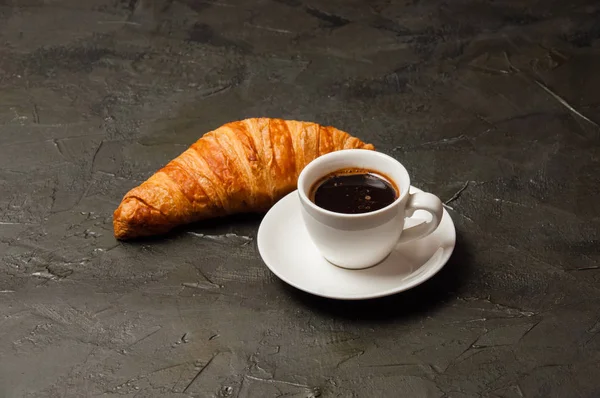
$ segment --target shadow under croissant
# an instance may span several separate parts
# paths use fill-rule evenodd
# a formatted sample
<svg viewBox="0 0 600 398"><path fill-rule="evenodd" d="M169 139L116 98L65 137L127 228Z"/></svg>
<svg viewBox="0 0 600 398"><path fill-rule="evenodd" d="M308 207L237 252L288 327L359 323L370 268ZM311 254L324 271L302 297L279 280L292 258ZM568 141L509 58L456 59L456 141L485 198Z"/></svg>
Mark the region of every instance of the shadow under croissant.
<svg viewBox="0 0 600 398"><path fill-rule="evenodd" d="M195 234L218 235L230 233L235 233L241 235L248 235L255 236L261 221L266 213L244 213L210 219L184 225L175 228L167 233L153 236L136 238L125 241L124 243L135 244L157 243L164 242L179 238L190 233Z"/></svg>
<svg viewBox="0 0 600 398"><path fill-rule="evenodd" d="M282 288L287 292L289 297L300 305L308 307L313 311L324 316L346 319L356 322L384 322L423 316L434 311L457 294L468 282L472 273L472 262L469 248L457 232L457 241L455 250L447 264L432 278L420 285L410 290L386 297L373 299L350 301L325 298L309 294L292 287L280 281Z"/></svg>
<svg viewBox="0 0 600 398"><path fill-rule="evenodd" d="M409 319L422 316L434 311L457 294L469 281L473 273L473 268L471 251L467 243L462 238L458 230L455 249L447 264L432 278L420 285L410 290L386 297L364 300L340 300L325 298L306 293L291 286L276 278L278 286L283 290L291 301L324 316L345 319L355 322L390 322L402 319ZM218 235L229 233L243 234L255 236L264 214L250 214L234 215L181 226L164 235L136 239L126 242L132 244L140 244L166 242L190 233L195 234Z"/></svg>

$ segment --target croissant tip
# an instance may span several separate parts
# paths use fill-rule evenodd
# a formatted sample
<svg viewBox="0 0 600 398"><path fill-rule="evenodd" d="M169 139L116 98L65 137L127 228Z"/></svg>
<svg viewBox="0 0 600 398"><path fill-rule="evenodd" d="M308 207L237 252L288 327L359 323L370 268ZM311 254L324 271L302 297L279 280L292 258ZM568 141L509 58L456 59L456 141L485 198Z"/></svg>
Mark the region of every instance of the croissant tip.
<svg viewBox="0 0 600 398"><path fill-rule="evenodd" d="M145 202L134 196L126 196L113 214L113 229L114 235L117 240L128 240L155 235L163 234L169 231L172 226L161 213L153 209Z"/></svg>
<svg viewBox="0 0 600 398"><path fill-rule="evenodd" d="M123 203L121 203L117 209L113 213L113 225L114 237L118 240L126 240L128 237L128 229L122 219L121 215Z"/></svg>

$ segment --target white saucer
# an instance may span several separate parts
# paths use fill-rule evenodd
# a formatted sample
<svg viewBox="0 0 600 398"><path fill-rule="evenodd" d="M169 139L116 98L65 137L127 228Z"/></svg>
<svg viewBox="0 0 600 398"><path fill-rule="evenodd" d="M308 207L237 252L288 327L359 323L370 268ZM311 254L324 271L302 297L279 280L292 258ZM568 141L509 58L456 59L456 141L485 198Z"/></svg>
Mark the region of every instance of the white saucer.
<svg viewBox="0 0 600 398"><path fill-rule="evenodd" d="M283 281L303 291L316 295L336 299L353 300L375 298L402 292L418 285L435 275L447 262L455 246L456 234L452 219L445 209L439 226L434 232L425 238L398 245L386 260L371 268L359 270L350 270L335 266L325 260L314 245L305 228L300 210L300 201L296 190L279 201L265 216L258 230L257 242L260 255L270 270ZM431 217L426 211L417 211L412 219L407 219L406 226L412 226ZM421 191L411 186L410 193Z"/></svg>

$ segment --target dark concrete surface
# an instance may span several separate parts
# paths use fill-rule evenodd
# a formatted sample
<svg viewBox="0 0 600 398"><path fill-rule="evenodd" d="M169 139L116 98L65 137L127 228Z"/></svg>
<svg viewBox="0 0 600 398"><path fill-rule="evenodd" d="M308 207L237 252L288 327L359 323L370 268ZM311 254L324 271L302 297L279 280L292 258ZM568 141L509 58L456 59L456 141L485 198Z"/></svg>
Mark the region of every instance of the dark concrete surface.
<svg viewBox="0 0 600 398"><path fill-rule="evenodd" d="M0 397L455 397L600 397L600 114L600 4L594 0L564 1L277 0L273 1L209 0L0 0ZM225 122L255 115L308 120L333 125L365 139L406 164L416 185L446 199L459 234L456 252L442 272L421 287L397 296L366 302L335 302L303 294L277 280L261 262L254 241L260 217L241 217L195 225L166 238L123 244L112 238L111 216L122 196L206 132Z"/></svg>

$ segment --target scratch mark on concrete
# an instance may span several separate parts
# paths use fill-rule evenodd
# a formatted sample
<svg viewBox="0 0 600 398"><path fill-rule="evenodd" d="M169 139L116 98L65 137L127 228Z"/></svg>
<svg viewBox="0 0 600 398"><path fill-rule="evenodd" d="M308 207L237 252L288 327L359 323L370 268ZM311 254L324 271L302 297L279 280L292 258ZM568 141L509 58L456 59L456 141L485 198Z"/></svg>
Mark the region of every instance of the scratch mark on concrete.
<svg viewBox="0 0 600 398"><path fill-rule="evenodd" d="M542 322L542 319L534 324L519 338L518 342L522 341L530 332Z"/></svg>
<svg viewBox="0 0 600 398"><path fill-rule="evenodd" d="M535 82L540 87L549 94L567 109L576 115L592 125L598 128L600 127L598 124L587 117L577 110L572 106L565 100L557 94L555 93L548 87L543 83L536 79Z"/></svg>
<svg viewBox="0 0 600 398"><path fill-rule="evenodd" d="M38 109L36 104L34 102L32 106L33 122L36 124L40 124L40 119Z"/></svg>
<svg viewBox="0 0 600 398"><path fill-rule="evenodd" d="M142 374L129 379L126 381L116 386L111 389L104 392L104 394L108 394L109 392L113 392L120 389L125 386L129 386L133 382L141 380L146 379L156 373L185 365L189 362L182 362L184 363L179 363L172 365L165 366L161 368L152 371L148 373ZM174 389L175 385L173 388Z"/></svg>
<svg viewBox="0 0 600 398"><path fill-rule="evenodd" d="M98 311L93 314L95 316L111 309L115 307L111 305L109 306L104 308Z"/></svg>
<svg viewBox="0 0 600 398"><path fill-rule="evenodd" d="M39 278L51 280L55 280L58 279L57 276L56 276L51 273L47 271L42 271L38 272L35 272L30 275Z"/></svg>
<svg viewBox="0 0 600 398"><path fill-rule="evenodd" d="M177 385L178 385L182 378L184 373L185 369L182 369L177 380L173 385L171 389L171 392L175 393L176 392L175 389Z"/></svg>
<svg viewBox="0 0 600 398"><path fill-rule="evenodd" d="M464 358L459 361L460 358L469 351L473 349L479 349L475 345L477 341L481 338L481 335L476 338L469 344L467 345L466 349L465 349L451 361L451 365L453 363L457 363L462 362L462 361L467 358Z"/></svg>
<svg viewBox="0 0 600 398"><path fill-rule="evenodd" d="M588 328L588 333L593 333L600 332L600 321L597 321L589 330Z"/></svg>
<svg viewBox="0 0 600 398"><path fill-rule="evenodd" d="M307 385L296 383L281 380L273 379L266 379L248 375L244 377L252 380L274 384L272 383L280 383L292 386L310 389L311 387Z"/></svg>
<svg viewBox="0 0 600 398"><path fill-rule="evenodd" d="M151 332L137 340L125 347L125 349L128 349L142 341L150 337L155 334L162 329L162 326L157 326L157 329Z"/></svg>
<svg viewBox="0 0 600 398"><path fill-rule="evenodd" d="M211 88L201 93L202 98L207 98L227 91L233 87L233 84L228 84L224 86L216 88Z"/></svg>
<svg viewBox="0 0 600 398"><path fill-rule="evenodd" d="M9 143L3 143L3 146L17 146L17 145L21 146L25 144L38 143L43 143L55 141L59 142L61 141L70 140L76 138L89 138L99 136L104 134L101 133L92 133L94 134L80 135L75 135L57 138L47 139L41 140L37 140L17 141ZM30 127L61 127L68 126L68 124L64 125L46 125L44 124L38 125L30 125ZM4 171L12 171L10 170L4 169Z"/></svg>
<svg viewBox="0 0 600 398"><path fill-rule="evenodd" d="M293 34L294 32L284 29L272 28L272 27L257 25L252 24L248 23L243 24L249 27L268 31L273 32L287 34Z"/></svg>
<svg viewBox="0 0 600 398"><path fill-rule="evenodd" d="M587 267L582 267L569 270L567 271L580 271L593 270L600 269L600 266L585 266Z"/></svg>
<svg viewBox="0 0 600 398"><path fill-rule="evenodd" d="M522 397L524 397L524 393L523 393L521 388L520 385L516 384L518 385L516 385L518 394Z"/></svg>
<svg viewBox="0 0 600 398"><path fill-rule="evenodd" d="M52 141L54 145L60 154L63 158L67 159L67 158L63 150L62 145L59 140L55 139L52 140Z"/></svg>
<svg viewBox="0 0 600 398"><path fill-rule="evenodd" d="M599 334L600 334L600 322L599 320L596 324L586 331L589 333L591 333L591 337L586 340L583 344L583 346L585 346L591 341Z"/></svg>
<svg viewBox="0 0 600 398"><path fill-rule="evenodd" d="M393 151L403 150L407 150L413 148L432 146L444 145L448 145L453 144L458 142L467 141L478 137L492 130L491 128L481 133L478 134L474 137L470 137L464 134L454 137L447 138L439 140L431 141L426 142L412 146L413 145L405 146L397 146L393 148Z"/></svg>
<svg viewBox="0 0 600 398"><path fill-rule="evenodd" d="M182 362L184 363L173 364L175 365L170 365L157 369L146 375L143 377L147 377L151 375L162 371L167 370L184 365L186 365L189 363L187 362Z"/></svg>
<svg viewBox="0 0 600 398"><path fill-rule="evenodd" d="M224 7L232 7L230 8L236 7L236 5L222 2L210 1L203 0L197 2L199 2L199 3L217 6Z"/></svg>
<svg viewBox="0 0 600 398"><path fill-rule="evenodd" d="M315 8L310 7L306 7L306 12L316 18L322 21L327 24L327 27L332 28L338 28L347 25L351 21L338 15L328 13Z"/></svg>
<svg viewBox="0 0 600 398"><path fill-rule="evenodd" d="M209 278L208 277L200 268L196 268L197 271L206 281L212 285L218 286L220 288L221 286L215 283Z"/></svg>
<svg viewBox="0 0 600 398"><path fill-rule="evenodd" d="M213 283L211 282L186 282L182 283L182 286L190 288L199 289L217 289L221 288L221 286Z"/></svg>
<svg viewBox="0 0 600 398"><path fill-rule="evenodd" d="M524 204L519 203L512 201L499 198L494 198L494 201L497 202L511 205L516 206L531 208L531 206L528 206Z"/></svg>
<svg viewBox="0 0 600 398"><path fill-rule="evenodd" d="M91 166L91 170L95 169L94 168L94 165L98 154L102 147L104 143L104 140L102 140L99 145L94 154L92 158Z"/></svg>
<svg viewBox="0 0 600 398"><path fill-rule="evenodd" d="M220 353L217 353L200 369L194 377L183 390L182 393L186 393L187 391L199 377L204 371L212 362L219 354Z"/></svg>
<svg viewBox="0 0 600 398"><path fill-rule="evenodd" d="M336 366L336 368L338 368L343 364L352 359L355 358L359 357L363 355L365 351L363 350L356 350L355 352L350 355L339 362Z"/></svg>
<svg viewBox="0 0 600 398"><path fill-rule="evenodd" d="M585 121L597 128L600 128L600 125L590 119L584 115L567 102L567 101L552 90L544 83L537 78L531 77L527 73L523 73L527 79L531 80L557 101L564 107L571 112ZM504 51L504 57L508 64L509 68L513 70L518 73L522 73L520 69L514 66L510 60L507 53Z"/></svg>
<svg viewBox="0 0 600 398"><path fill-rule="evenodd" d="M469 185L470 181L466 181L464 185L450 198L443 203L446 205L458 199L461 195L467 188Z"/></svg>
<svg viewBox="0 0 600 398"><path fill-rule="evenodd" d="M501 74L499 75L504 75L511 74L511 72L507 70L502 69L492 68L486 66L478 65L474 65L470 64L469 67L477 71L485 72L496 75Z"/></svg>
<svg viewBox="0 0 600 398"><path fill-rule="evenodd" d="M535 315L535 312L527 311L521 308L513 307L502 304L497 303L492 301L489 297L485 298L473 297L457 297L457 299L467 301L480 301L488 303L496 307L495 309L500 311L508 315L515 315L518 317L530 317ZM479 310L486 311L490 311L489 309L479 308Z"/></svg>
<svg viewBox="0 0 600 398"><path fill-rule="evenodd" d="M208 235L200 233L189 231L188 234L203 239L221 243L241 243L242 246L246 245L253 241L253 238L249 236L234 234L236 233L230 233L218 235Z"/></svg>
<svg viewBox="0 0 600 398"><path fill-rule="evenodd" d="M180 339L180 341L184 343L188 343L189 342L188 333L186 333L188 332L184 333Z"/></svg>
<svg viewBox="0 0 600 398"><path fill-rule="evenodd" d="M379 368L392 367L411 366L421 366L421 364L415 363L390 363L386 364L375 364L363 366L360 367L368 367Z"/></svg>
<svg viewBox="0 0 600 398"><path fill-rule="evenodd" d="M140 23L131 21L98 21L97 24L120 24L137 26L141 25Z"/></svg>

